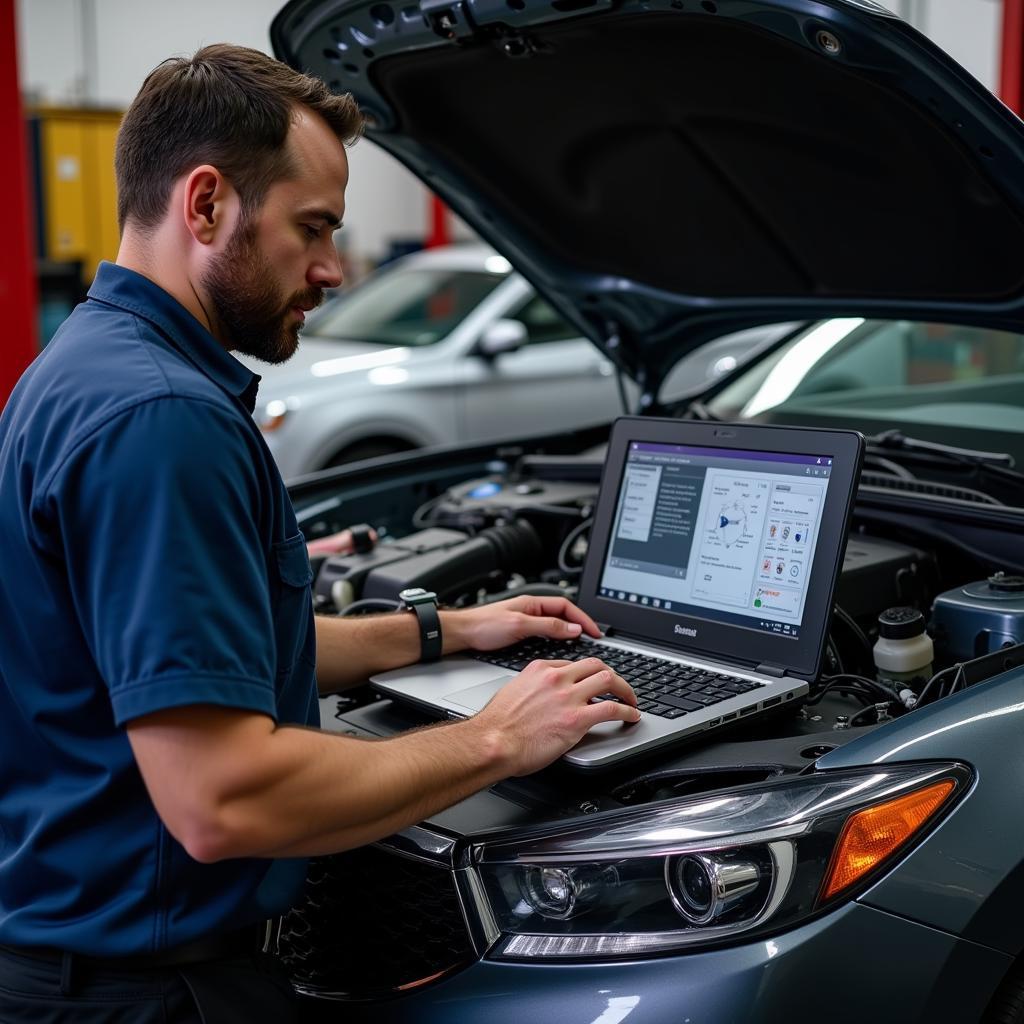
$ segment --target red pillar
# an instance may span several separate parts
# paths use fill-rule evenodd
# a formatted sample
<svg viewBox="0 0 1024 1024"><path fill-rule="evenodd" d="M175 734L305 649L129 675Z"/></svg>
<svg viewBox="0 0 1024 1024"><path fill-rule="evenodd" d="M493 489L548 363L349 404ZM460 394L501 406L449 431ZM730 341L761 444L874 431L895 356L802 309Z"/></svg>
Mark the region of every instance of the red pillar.
<svg viewBox="0 0 1024 1024"><path fill-rule="evenodd" d="M449 225L447 209L440 198L432 194L430 198L430 227L425 244L425 248L433 248L449 244L451 240L450 225Z"/></svg>
<svg viewBox="0 0 1024 1024"><path fill-rule="evenodd" d="M1004 103L1019 115L1024 111L1024 0L1003 0L1000 77L999 94Z"/></svg>
<svg viewBox="0 0 1024 1024"><path fill-rule="evenodd" d="M15 0L0 0L0 138L7 139L6 156L0 159L0 194L4 197L6 212L3 242L0 246L0 322L4 326L0 344L0 408L5 403L18 378L37 353L37 304L31 224L32 196L29 185L25 122L21 104L17 65L15 15Z"/></svg>

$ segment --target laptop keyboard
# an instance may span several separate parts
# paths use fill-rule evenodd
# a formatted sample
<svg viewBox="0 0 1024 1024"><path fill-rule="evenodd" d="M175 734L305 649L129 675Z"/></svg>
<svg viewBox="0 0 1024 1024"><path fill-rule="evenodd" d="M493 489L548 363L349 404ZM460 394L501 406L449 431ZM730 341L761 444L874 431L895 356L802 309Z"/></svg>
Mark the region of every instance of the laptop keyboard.
<svg viewBox="0 0 1024 1024"><path fill-rule="evenodd" d="M609 647L558 641L542 638L530 638L515 645L491 652L477 652L474 656L479 660L518 672L535 659L574 661L596 656L625 679L634 689L640 711L668 719L676 719L731 698L760 688L762 684L721 673L707 671L673 661ZM609 694L597 699L619 699Z"/></svg>

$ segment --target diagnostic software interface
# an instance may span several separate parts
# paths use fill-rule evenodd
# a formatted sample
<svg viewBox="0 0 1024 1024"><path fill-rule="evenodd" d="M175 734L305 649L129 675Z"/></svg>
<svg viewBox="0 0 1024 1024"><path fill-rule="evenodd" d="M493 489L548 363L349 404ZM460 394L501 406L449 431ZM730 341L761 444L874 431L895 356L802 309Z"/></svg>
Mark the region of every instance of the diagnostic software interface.
<svg viewBox="0 0 1024 1024"><path fill-rule="evenodd" d="M614 524L598 592L604 598L703 617L793 637L798 637L832 462L828 457L630 442L618 499Z"/></svg>

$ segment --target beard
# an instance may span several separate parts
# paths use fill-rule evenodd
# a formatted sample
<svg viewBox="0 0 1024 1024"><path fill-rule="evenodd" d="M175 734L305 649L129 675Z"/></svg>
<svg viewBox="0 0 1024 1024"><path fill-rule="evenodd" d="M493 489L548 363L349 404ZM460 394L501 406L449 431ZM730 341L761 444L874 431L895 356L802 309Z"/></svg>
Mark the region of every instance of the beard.
<svg viewBox="0 0 1024 1024"><path fill-rule="evenodd" d="M223 341L231 349L271 364L279 364L290 358L297 351L301 322L288 323L293 308L318 306L323 297L322 289L312 288L285 296L275 282L270 266L258 248L253 227L243 220L235 230L223 252L212 259L200 281L212 306Z"/></svg>

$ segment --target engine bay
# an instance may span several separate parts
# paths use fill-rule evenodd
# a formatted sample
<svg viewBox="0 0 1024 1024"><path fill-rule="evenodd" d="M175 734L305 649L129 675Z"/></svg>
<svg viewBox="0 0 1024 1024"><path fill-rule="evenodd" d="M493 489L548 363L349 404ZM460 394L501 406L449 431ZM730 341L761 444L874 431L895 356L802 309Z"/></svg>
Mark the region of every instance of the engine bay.
<svg viewBox="0 0 1024 1024"><path fill-rule="evenodd" d="M881 513L867 501L858 504L836 591L824 664L806 699L721 728L708 735L593 773L559 762L532 776L509 779L473 795L423 823L430 834L458 845L493 830L524 829L714 792L735 791L813 772L818 759L887 723L1024 662L1024 579L1018 573L1014 534L990 534L990 554L980 550L968 526L949 531L923 518ZM604 458L601 446L562 455L552 444L541 450L478 450L473 457L413 457L414 474L390 467L347 473L343 490L329 482L298 496L299 522L310 540L364 517L380 538L361 552L313 559L315 607L321 615L375 614L397 607L399 591L409 587L432 589L447 607L467 607L521 594L576 596ZM279 945L297 986L310 995L347 999L389 995L470 963L480 954L468 943L450 873L416 863L416 856L384 842L380 847L313 859L303 902L286 919ZM430 723L420 711L363 687L321 698L323 728L366 740L384 738ZM404 921L411 902L426 908L431 926L394 935L381 922ZM910 648L920 662L923 649L932 661L916 666L905 660ZM396 962L396 948L413 950Z"/></svg>
<svg viewBox="0 0 1024 1024"><path fill-rule="evenodd" d="M660 752L654 764L640 761L611 774L605 787L586 786L618 801L662 798L652 795L719 787L749 776L751 764L772 765L775 772L801 770L816 757L863 732L1020 663L1024 635L1024 577L933 542L917 543L905 531L856 520L846 546L821 674L802 706L674 751ZM315 560L314 600L318 613L343 616L386 611L398 606L398 592L415 586L434 591L442 604L456 609L527 593L575 598L605 456L602 445L575 455L529 454L490 465L493 471L443 488L418 506L405 533L381 529L381 539L367 550ZM387 735L421 723L415 712L395 706L366 688L329 700L335 720L373 735ZM667 786L625 782L682 769L685 777ZM695 767L705 776L698 782L687 773Z"/></svg>

